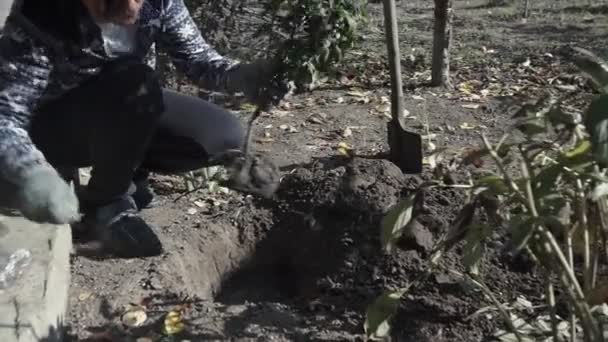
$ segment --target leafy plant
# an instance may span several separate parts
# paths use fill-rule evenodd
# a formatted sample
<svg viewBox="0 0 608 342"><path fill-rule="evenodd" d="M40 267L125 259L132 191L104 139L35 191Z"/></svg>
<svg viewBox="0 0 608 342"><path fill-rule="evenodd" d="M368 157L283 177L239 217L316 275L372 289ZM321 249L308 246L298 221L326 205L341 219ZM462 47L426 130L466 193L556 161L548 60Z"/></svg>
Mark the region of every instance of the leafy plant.
<svg viewBox="0 0 608 342"><path fill-rule="evenodd" d="M278 44L271 45L271 50L276 50L290 71L290 78L296 81L296 85L314 86L318 81L321 73L326 72L334 65L342 61L345 52L354 47L357 37L357 23L364 18L364 0L273 0L264 4L266 15L272 18L270 24L261 26L256 34L265 35L272 33Z"/></svg>
<svg viewBox="0 0 608 342"><path fill-rule="evenodd" d="M295 82L300 90L312 88L316 86L322 74L331 71L332 67L341 62L345 53L354 46L359 37L357 33L358 24L366 19L365 7L366 1L362 0L266 0L253 2L245 0L200 1L190 0L188 5L198 20L201 29L209 41L221 52L247 59L277 56L286 64L289 79Z"/></svg>
<svg viewBox="0 0 608 342"><path fill-rule="evenodd" d="M580 338L580 330L585 341L604 341L600 321L605 319L606 285L597 282L597 267L601 253L606 254L606 232L608 216L608 180L606 166L608 159L608 66L588 51L576 48L573 61L596 87L598 94L591 102L582 115L565 110L564 99L548 95L533 104L524 105L514 117L513 129L494 144L481 133L482 147L459 158L460 165L493 165L470 177L470 184L446 185L439 181L428 182L420 188L451 186L467 191L469 200L442 240L438 242L428 262L427 272L404 288L385 294L369 306L365 328L369 337L388 336L390 319L397 308L397 300L439 267L438 259L457 243L464 242L463 264L466 268L462 276L479 289L492 301L501 314L510 332L500 338L505 341L521 341L552 337L554 341ZM541 331L528 325L525 330L496 298L485 284L478 266L484 255L484 247L492 227L500 227L509 237L509 250L513 256L526 252L541 267L546 286L545 293L551 329ZM382 236L383 247L396 246L396 240L407 233L408 221L416 218L410 214L414 203L407 199L389 213L383 225ZM555 286L561 286L564 303L568 308L570 317L568 323L556 314ZM571 330L563 329L566 324Z"/></svg>

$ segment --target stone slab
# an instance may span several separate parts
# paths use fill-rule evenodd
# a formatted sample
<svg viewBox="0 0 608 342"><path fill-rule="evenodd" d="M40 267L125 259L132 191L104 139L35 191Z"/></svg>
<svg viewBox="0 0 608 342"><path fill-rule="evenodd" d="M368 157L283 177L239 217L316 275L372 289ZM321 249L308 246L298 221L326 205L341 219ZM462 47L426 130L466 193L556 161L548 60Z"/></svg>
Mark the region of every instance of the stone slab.
<svg viewBox="0 0 608 342"><path fill-rule="evenodd" d="M29 251L30 255L30 260L21 273L15 280L12 286L5 287L0 284L0 341L5 342L62 341L63 335L64 318L67 312L70 277L70 255L72 247L71 229L66 225L59 226L46 224L38 224L18 216L0 215L0 273L4 270L8 256L21 249Z"/></svg>

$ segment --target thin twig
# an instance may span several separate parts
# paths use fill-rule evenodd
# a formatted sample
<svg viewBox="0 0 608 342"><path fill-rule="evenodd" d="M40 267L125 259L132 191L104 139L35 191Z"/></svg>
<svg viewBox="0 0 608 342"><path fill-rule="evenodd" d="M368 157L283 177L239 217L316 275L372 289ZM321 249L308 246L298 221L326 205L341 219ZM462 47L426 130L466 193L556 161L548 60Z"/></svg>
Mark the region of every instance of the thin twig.
<svg viewBox="0 0 608 342"><path fill-rule="evenodd" d="M485 134L481 133L482 140L491 157L493 158L506 181L507 184L514 193L524 202L528 201L517 185L512 179L506 169L495 149L491 145Z"/></svg>
<svg viewBox="0 0 608 342"><path fill-rule="evenodd" d="M545 278L547 297L548 302L550 311L551 325L554 342L559 342L558 329L558 322L556 312L555 296L554 291L553 284L551 280L551 272L547 270Z"/></svg>
<svg viewBox="0 0 608 342"><path fill-rule="evenodd" d="M521 342L523 339L520 333L515 326L508 313L503 307L503 305L501 304L493 293L483 282L478 276L472 273L468 272L467 274L473 283L483 291L490 299L499 311L508 328L513 332L519 342Z"/></svg>
<svg viewBox="0 0 608 342"><path fill-rule="evenodd" d="M583 284L584 292L587 296L591 289L592 278L591 269L590 246L589 229L587 213L587 208L585 192L580 178L576 180L577 196L579 200L579 206L577 212L578 219L580 223L579 228L583 228L583 240L584 244L583 263Z"/></svg>

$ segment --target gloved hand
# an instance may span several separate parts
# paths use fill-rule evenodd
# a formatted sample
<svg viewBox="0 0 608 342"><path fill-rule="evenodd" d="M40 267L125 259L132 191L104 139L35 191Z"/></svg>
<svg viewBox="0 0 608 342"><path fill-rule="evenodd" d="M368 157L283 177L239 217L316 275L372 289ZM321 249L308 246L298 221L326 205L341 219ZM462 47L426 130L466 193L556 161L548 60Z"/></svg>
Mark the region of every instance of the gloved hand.
<svg viewBox="0 0 608 342"><path fill-rule="evenodd" d="M232 93L242 92L248 100L257 105L262 104L276 104L285 97L289 90L288 84L284 78L281 65L274 61L270 60L259 60L249 63L241 63L229 72L227 83L227 90Z"/></svg>
<svg viewBox="0 0 608 342"><path fill-rule="evenodd" d="M17 201L16 205L24 217L33 221L42 223L63 224L69 224L75 222L80 219L79 207L79 203L73 186L68 185L53 167L46 165L32 167L24 176L24 180L17 194Z"/></svg>

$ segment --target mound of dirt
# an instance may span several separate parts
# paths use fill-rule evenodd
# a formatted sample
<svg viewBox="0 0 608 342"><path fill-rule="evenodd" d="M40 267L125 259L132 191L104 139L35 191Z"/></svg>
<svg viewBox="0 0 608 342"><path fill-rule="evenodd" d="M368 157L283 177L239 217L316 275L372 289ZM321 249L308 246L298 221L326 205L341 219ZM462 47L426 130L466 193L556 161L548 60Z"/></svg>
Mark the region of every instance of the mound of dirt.
<svg viewBox="0 0 608 342"><path fill-rule="evenodd" d="M414 248L387 255L382 252L379 239L381 217L404 195L416 188L420 182L418 178L405 176L391 163L385 160L356 158L351 161L343 159L325 159L297 169L285 177L276 200L272 202L248 202L235 222L239 227L254 227L241 232L259 240L252 258L224 284L215 300L228 304L241 304L249 302L281 302L305 317L317 314L319 310L332 316L337 322L357 322L348 333L361 336L365 309L368 304L386 288L404 286L423 271L428 249ZM469 322L466 318L480 308L480 303L488 303L478 291L472 290L451 274L439 274L408 295L394 320L396 339L402 341L477 340L492 333L502 325L499 320ZM425 200L417 229L423 231L427 247L445 231L456 215L463 196L455 190L431 190L424 196ZM500 252L494 252L489 263L481 267L490 285L504 295L504 301L513 300L517 294L513 290L515 285L537 291L540 285L528 274L505 271ZM444 258L443 265L445 269L461 269L459 249ZM490 243L500 251L502 237L498 231Z"/></svg>

